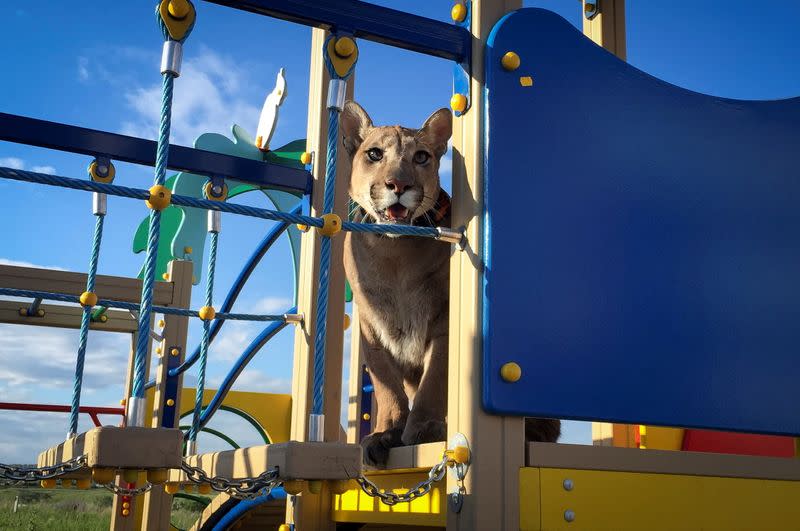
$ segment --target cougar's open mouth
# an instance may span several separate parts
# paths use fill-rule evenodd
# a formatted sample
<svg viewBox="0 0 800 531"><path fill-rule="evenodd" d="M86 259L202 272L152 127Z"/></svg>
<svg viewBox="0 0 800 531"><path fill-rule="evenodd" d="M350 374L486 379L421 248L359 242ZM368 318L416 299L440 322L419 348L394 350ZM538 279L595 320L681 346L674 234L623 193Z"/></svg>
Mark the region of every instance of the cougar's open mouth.
<svg viewBox="0 0 800 531"><path fill-rule="evenodd" d="M377 212L379 215L382 221L391 223L406 224L410 223L411 211L406 207L400 203L396 203L383 210Z"/></svg>

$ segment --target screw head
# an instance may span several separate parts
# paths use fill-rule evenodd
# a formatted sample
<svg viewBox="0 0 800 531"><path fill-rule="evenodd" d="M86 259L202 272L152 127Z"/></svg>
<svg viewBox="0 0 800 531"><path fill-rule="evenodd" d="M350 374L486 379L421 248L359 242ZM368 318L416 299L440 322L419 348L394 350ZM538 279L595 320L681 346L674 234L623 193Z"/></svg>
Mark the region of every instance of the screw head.
<svg viewBox="0 0 800 531"><path fill-rule="evenodd" d="M563 482L563 487L566 491L570 491L573 490L574 486L573 481L570 479L565 479Z"/></svg>
<svg viewBox="0 0 800 531"><path fill-rule="evenodd" d="M572 510L567 509L564 513L564 518L567 522L571 522L575 520L575 512Z"/></svg>
<svg viewBox="0 0 800 531"><path fill-rule="evenodd" d="M501 59L501 64L503 68L507 71L513 71L519 68L521 61L519 55L512 51L508 51L510 52L505 53Z"/></svg>
<svg viewBox="0 0 800 531"><path fill-rule="evenodd" d="M519 364L512 362L508 362L503 365L500 370L500 375L502 379L506 382L513 383L519 381L522 375L522 370Z"/></svg>

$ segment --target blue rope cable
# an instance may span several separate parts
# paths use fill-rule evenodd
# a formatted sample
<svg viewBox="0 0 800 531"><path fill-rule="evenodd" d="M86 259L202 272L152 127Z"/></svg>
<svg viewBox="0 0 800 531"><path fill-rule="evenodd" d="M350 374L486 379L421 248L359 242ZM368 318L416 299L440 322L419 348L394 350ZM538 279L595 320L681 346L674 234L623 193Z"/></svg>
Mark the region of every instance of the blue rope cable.
<svg viewBox="0 0 800 531"><path fill-rule="evenodd" d="M210 334L211 320L204 320L201 341L201 347L198 370L198 377L192 425L189 434L189 441L195 441L200 428L200 424L208 353L210 342ZM205 305L209 307L213 306L213 292L219 232L211 232L209 244L209 260L207 270L207 278L205 296Z"/></svg>
<svg viewBox="0 0 800 531"><path fill-rule="evenodd" d="M151 340L150 335L153 291L160 231L160 223L161 211L151 209L148 237L147 251L143 275L142 293L140 306L137 345L134 361L134 378L131 392L134 397L144 398L145 373L148 349ZM174 74L166 71L163 75L162 94L162 101L154 180L154 185L165 185L166 175L169 146L174 79Z"/></svg>
<svg viewBox="0 0 800 531"><path fill-rule="evenodd" d="M104 193L111 195L143 200L149 199L150 193L146 190L83 180L4 167L0 167L0 177L8 179L80 190ZM208 210L213 210L262 219L306 225L312 227L322 227L324 222L321 218L301 215L289 212L282 212L231 203L205 200L179 195L172 195L171 204ZM437 228L402 225L359 223L342 221L342 231L437 238L439 234Z"/></svg>
<svg viewBox="0 0 800 531"><path fill-rule="evenodd" d="M88 341L89 326L91 322L92 306L84 306L81 319L79 340L76 363L68 433L77 434L80 402L86 350ZM94 293L104 222L104 214L97 214L88 273L86 291Z"/></svg>

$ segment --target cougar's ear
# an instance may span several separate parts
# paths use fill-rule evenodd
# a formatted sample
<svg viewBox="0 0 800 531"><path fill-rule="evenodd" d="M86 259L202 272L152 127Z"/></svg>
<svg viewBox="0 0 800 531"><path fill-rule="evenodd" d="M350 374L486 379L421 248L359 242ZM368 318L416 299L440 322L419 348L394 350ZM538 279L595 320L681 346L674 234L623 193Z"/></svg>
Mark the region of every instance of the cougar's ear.
<svg viewBox="0 0 800 531"><path fill-rule="evenodd" d="M418 138L430 146L434 151L437 158L442 156L447 150L447 143L452 133L452 115L450 110L446 108L441 108L429 116L417 134Z"/></svg>
<svg viewBox="0 0 800 531"><path fill-rule="evenodd" d="M367 133L373 126L371 119L364 109L354 101L347 101L341 114L340 121L341 127L343 134L343 144L349 155L352 157L365 138Z"/></svg>

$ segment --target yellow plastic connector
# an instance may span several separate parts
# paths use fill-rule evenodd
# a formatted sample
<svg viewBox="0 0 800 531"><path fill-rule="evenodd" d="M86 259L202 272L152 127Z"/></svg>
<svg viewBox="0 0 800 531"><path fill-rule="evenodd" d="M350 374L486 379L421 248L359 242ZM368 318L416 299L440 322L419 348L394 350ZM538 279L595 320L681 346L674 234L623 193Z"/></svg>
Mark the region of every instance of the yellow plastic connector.
<svg viewBox="0 0 800 531"><path fill-rule="evenodd" d="M221 187L221 191L219 194L215 194L213 190L214 186L212 182L210 181L205 184L203 189L205 197L209 200L214 201L224 201L227 199L229 190L227 184L223 183Z"/></svg>
<svg viewBox="0 0 800 531"><path fill-rule="evenodd" d="M87 478L83 478L81 479L77 479L75 483L75 488L81 490L86 490L90 488L92 484L92 483L91 479Z"/></svg>
<svg viewBox="0 0 800 531"><path fill-rule="evenodd" d="M95 483L102 484L106 484L114 481L115 473L114 469L108 468L93 468L92 471L92 478Z"/></svg>
<svg viewBox="0 0 800 531"><path fill-rule="evenodd" d="M510 52L505 53L501 59L501 64L506 71L513 71L519 68L521 61L519 55L512 51L508 51Z"/></svg>
<svg viewBox="0 0 800 531"><path fill-rule="evenodd" d="M352 38L348 37L341 37L336 40L334 47L335 52L339 57L346 58L351 56L356 51L356 47L355 42Z"/></svg>
<svg viewBox="0 0 800 531"><path fill-rule="evenodd" d="M451 12L451 19L455 22L459 23L465 21L467 13L467 9L465 5L460 3L457 3L452 7Z"/></svg>
<svg viewBox="0 0 800 531"><path fill-rule="evenodd" d="M522 371L521 366L514 362L508 362L503 365L500 370L500 374L502 379L507 382L512 383L516 382L521 379Z"/></svg>
<svg viewBox="0 0 800 531"><path fill-rule="evenodd" d="M201 320L207 321L214 320L216 313L214 308L210 306L203 306L198 310L198 315Z"/></svg>
<svg viewBox="0 0 800 531"><path fill-rule="evenodd" d="M180 490L180 485L181 484L172 482L170 483L166 483L164 487L164 491L168 494L173 495L179 492Z"/></svg>
<svg viewBox="0 0 800 531"><path fill-rule="evenodd" d="M135 484L138 480L139 470L133 469L122 469L122 477L124 481L131 484Z"/></svg>
<svg viewBox="0 0 800 531"><path fill-rule="evenodd" d="M115 168L113 164L109 163L106 171L104 176L99 173L99 166L97 161L93 161L89 166L88 173L92 181L108 184L112 183L114 179L115 175Z"/></svg>
<svg viewBox="0 0 800 531"><path fill-rule="evenodd" d="M453 462L457 464L462 464L469 463L471 455L468 447L462 446L456 446L455 448L447 450L445 453L449 459Z"/></svg>
<svg viewBox="0 0 800 531"><path fill-rule="evenodd" d="M456 112L462 113L466 110L467 104L467 99L465 95L459 93L455 93L451 98L450 103L451 108Z"/></svg>
<svg viewBox="0 0 800 531"><path fill-rule="evenodd" d="M297 495L302 493L307 488L307 484L305 480L285 480L284 483L284 489L287 494L293 495Z"/></svg>
<svg viewBox="0 0 800 531"><path fill-rule="evenodd" d="M150 197L145 202L148 208L158 211L163 210L169 206L171 202L171 197L172 193L169 189L162 185L154 185L149 189Z"/></svg>
<svg viewBox="0 0 800 531"><path fill-rule="evenodd" d="M211 485L204 483L197 486L197 492L200 494L210 494L212 490Z"/></svg>
<svg viewBox="0 0 800 531"><path fill-rule="evenodd" d="M161 0L159 7L159 15L166 27L171 39L179 41L183 40L194 23L196 16L195 8L188 0Z"/></svg>
<svg viewBox="0 0 800 531"><path fill-rule="evenodd" d="M146 473L147 481L152 484L162 484L166 482L170 472L166 469L149 469Z"/></svg>
<svg viewBox="0 0 800 531"><path fill-rule="evenodd" d="M86 291L88 292L83 292L80 296L79 300L81 304L85 307L92 307L96 305L98 301L98 297L95 293Z"/></svg>
<svg viewBox="0 0 800 531"><path fill-rule="evenodd" d="M43 488L55 488L56 486L56 480L54 479L46 479L40 481L40 486Z"/></svg>
<svg viewBox="0 0 800 531"><path fill-rule="evenodd" d="M346 330L350 327L351 323L351 318L349 314L344 314L344 316L343 329Z"/></svg>
<svg viewBox="0 0 800 531"><path fill-rule="evenodd" d="M312 157L311 153L307 152L303 152L300 156L300 162L305 165L309 165L312 161Z"/></svg>
<svg viewBox="0 0 800 531"><path fill-rule="evenodd" d="M333 213L328 213L321 216L323 222L323 226L317 229L322 236L331 237L337 233L341 231L341 218L337 215Z"/></svg>
<svg viewBox="0 0 800 531"><path fill-rule="evenodd" d="M290 531L291 527L289 524L281 524L278 529L278 531Z"/></svg>
<svg viewBox="0 0 800 531"><path fill-rule="evenodd" d="M162 274L162 278L164 281L168 281L170 280L170 276L169 273L166 272Z"/></svg>

